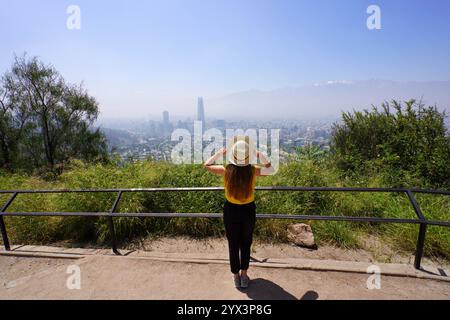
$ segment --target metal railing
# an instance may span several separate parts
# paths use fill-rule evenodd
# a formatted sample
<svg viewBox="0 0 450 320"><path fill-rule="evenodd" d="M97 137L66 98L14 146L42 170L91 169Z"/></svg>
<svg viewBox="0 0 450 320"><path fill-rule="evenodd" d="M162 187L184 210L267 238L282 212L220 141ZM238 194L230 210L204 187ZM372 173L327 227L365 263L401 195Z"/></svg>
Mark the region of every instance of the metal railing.
<svg viewBox="0 0 450 320"><path fill-rule="evenodd" d="M11 250L6 228L4 220L4 216L75 216L98 217L107 217L109 229L111 245L112 249L115 254L120 255L119 250L118 252L113 217L155 217L202 218L223 218L223 214L219 213L117 213L116 210L123 193L136 192L176 192L223 191L223 187L196 187L194 188L147 188L125 189L90 189L68 190L0 190L0 194L12 194L0 211L0 227L4 246L7 251ZM350 188L328 187L256 187L256 190L269 191L332 192L375 192L404 193L408 198L417 218L413 219L399 218L369 217L341 216L307 215L275 214L257 214L256 217L261 219L285 219L360 222L373 223L388 223L415 224L419 225L419 229L416 247L414 264L415 268L420 269L424 246L427 227L429 225L444 227L450 227L450 221L439 221L427 219L422 212L413 194L415 193L436 194L450 196L450 191L444 190L409 189L397 188ZM66 193L118 193L111 209L107 212L8 212L7 210L18 194L26 194Z"/></svg>

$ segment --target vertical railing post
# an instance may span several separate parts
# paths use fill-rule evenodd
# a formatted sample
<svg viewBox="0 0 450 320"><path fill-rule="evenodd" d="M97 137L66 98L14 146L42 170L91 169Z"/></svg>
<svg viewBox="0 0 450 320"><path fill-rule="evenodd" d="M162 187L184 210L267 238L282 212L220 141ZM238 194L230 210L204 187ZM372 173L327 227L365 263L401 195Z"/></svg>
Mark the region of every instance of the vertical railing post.
<svg viewBox="0 0 450 320"><path fill-rule="evenodd" d="M6 227L5 225L3 216L0 216L0 226L2 237L3 243L6 251L10 251L10 246L9 241L7 236Z"/></svg>
<svg viewBox="0 0 450 320"><path fill-rule="evenodd" d="M425 239L427 224L426 222L427 220L423 214L416 200L411 191L412 190L407 190L406 192L409 199L412 205L417 216L421 222L419 228L418 236L416 244L415 258L414 262L414 266L417 270L421 268L421 262L423 255Z"/></svg>
<svg viewBox="0 0 450 320"><path fill-rule="evenodd" d="M10 251L10 245L9 240L7 234L6 226L4 220L3 215L0 215L0 226L2 237L3 243L6 251ZM17 192L14 192L13 194L2 208L1 207L0 213L4 213L10 205L17 195Z"/></svg>
<svg viewBox="0 0 450 320"><path fill-rule="evenodd" d="M108 216L108 221L110 237L111 245L113 252L117 255L121 255L117 248L116 238L114 226L113 218L112 216ZM122 194L122 191L119 191L116 198L112 208L111 207L110 213L114 213L116 210Z"/></svg>
<svg viewBox="0 0 450 320"><path fill-rule="evenodd" d="M427 224L423 223L421 223L419 228L419 232L416 247L414 266L417 270L421 268L421 258L422 260L424 246Z"/></svg>

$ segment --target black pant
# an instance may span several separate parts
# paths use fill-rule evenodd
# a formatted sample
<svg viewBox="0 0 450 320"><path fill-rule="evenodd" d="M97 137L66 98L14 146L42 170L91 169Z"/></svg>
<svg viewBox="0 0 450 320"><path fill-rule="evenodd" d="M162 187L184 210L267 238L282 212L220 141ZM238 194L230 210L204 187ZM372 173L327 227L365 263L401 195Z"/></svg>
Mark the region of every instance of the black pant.
<svg viewBox="0 0 450 320"><path fill-rule="evenodd" d="M240 205L231 203L226 201L224 205L224 224L229 247L229 255L231 272L235 274L239 272L239 270L247 270L249 266L250 256L250 248L252 243L253 233L256 217L256 207L254 202L247 204ZM240 258L239 255L239 250L240 252Z"/></svg>

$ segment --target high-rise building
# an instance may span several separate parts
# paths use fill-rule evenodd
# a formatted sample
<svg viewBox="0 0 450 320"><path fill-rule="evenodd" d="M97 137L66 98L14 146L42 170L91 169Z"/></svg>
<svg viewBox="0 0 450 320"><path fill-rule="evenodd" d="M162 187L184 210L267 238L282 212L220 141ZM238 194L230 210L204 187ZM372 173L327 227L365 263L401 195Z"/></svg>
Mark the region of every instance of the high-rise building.
<svg viewBox="0 0 450 320"><path fill-rule="evenodd" d="M165 127L168 127L169 123L169 112L167 111L163 111L163 123Z"/></svg>
<svg viewBox="0 0 450 320"><path fill-rule="evenodd" d="M204 106L203 99L202 97L198 97L197 112L197 120L202 122L203 127L204 127L205 121Z"/></svg>
<svg viewBox="0 0 450 320"><path fill-rule="evenodd" d="M172 127L170 123L169 116L169 112L167 111L163 111L163 119L162 130L164 135L170 134Z"/></svg>

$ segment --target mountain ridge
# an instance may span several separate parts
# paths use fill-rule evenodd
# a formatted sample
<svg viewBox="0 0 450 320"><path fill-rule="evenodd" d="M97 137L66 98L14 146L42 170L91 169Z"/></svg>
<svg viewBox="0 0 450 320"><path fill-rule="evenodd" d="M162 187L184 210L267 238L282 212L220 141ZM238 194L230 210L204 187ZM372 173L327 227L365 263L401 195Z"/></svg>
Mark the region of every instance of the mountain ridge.
<svg viewBox="0 0 450 320"><path fill-rule="evenodd" d="M421 100L428 105L437 105L440 110L450 110L450 81L400 81L371 79L371 80L354 81L338 80L294 87L286 87L270 90L263 90L253 89L231 93L220 97L206 100L206 108L217 116L230 116L230 114L243 114L254 113L256 117L267 117L280 116L280 112L288 117L297 116L337 116L343 111L360 110L369 108L373 105L379 106L382 102L395 99L403 101L412 99Z"/></svg>

